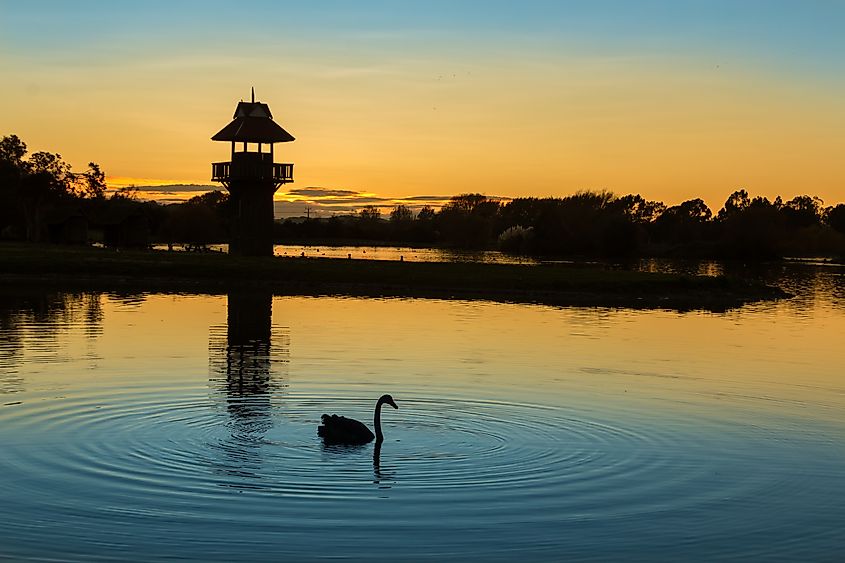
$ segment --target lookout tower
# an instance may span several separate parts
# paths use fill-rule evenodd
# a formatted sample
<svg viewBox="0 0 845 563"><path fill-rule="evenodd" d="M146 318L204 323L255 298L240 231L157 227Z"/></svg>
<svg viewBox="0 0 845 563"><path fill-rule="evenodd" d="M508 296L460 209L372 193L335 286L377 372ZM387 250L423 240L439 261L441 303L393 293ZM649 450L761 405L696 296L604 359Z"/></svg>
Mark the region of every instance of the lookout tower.
<svg viewBox="0 0 845 563"><path fill-rule="evenodd" d="M227 141L231 143L231 161L212 163L212 181L221 182L229 192L232 207L233 231L229 249L232 254L252 256L273 256L272 230L274 217L273 194L283 184L293 182L293 164L274 163L274 143L294 141L294 137L274 121L268 105L260 102L256 102L253 89L251 102L239 102L232 121L211 138L215 141Z"/></svg>

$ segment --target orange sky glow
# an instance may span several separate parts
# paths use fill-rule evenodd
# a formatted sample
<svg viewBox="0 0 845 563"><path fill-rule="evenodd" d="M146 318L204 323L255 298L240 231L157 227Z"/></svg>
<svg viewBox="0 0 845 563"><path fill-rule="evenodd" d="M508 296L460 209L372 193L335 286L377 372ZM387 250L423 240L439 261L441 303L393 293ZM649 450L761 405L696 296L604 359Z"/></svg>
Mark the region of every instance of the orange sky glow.
<svg viewBox="0 0 845 563"><path fill-rule="evenodd" d="M816 195L829 204L845 201L845 134L844 82L840 75L814 69L803 59L782 61L718 43L679 47L671 41L653 47L642 38L607 40L610 47L591 50L586 39L544 34L504 35L498 44L484 34L473 40L451 35L434 47L420 39L443 31L358 34L346 29L332 40L275 34L264 43L251 36L237 51L193 37L166 49L144 38L108 35L82 56L58 51L28 52L1 39L0 72L17 87L0 89L0 134L18 134L32 149L58 152L78 169L92 159L105 169L110 187L140 186L143 197L174 202L197 194L184 185L210 186L211 162L227 159L229 146L209 139L230 120L236 103L256 89L256 99L269 104L276 120L298 140L276 146L276 161L294 163L295 183L281 187L276 205L294 214L323 200L315 191L348 192L348 204L337 208L346 211L371 203L387 206L397 202L438 203L458 193L479 192L493 197L564 196L580 190L607 190L619 195L635 193L670 204L701 196L716 212L732 191L745 187L752 195L777 196Z"/></svg>

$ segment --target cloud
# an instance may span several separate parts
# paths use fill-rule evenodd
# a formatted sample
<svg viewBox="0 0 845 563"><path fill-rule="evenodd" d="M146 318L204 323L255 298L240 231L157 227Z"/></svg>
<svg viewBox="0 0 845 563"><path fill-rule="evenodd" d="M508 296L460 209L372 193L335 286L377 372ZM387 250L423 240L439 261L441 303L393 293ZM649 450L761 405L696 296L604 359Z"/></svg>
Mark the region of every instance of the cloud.
<svg viewBox="0 0 845 563"><path fill-rule="evenodd" d="M416 196L411 196L399 198L398 197L397 201L428 201L441 202L448 201L451 196L424 195L420 195Z"/></svg>
<svg viewBox="0 0 845 563"><path fill-rule="evenodd" d="M381 196L363 191L315 186L279 191L274 201L275 218L306 217L328 217L339 215L357 214L366 206L372 205L378 208L384 215L388 215L396 205L405 205L415 212L426 206L440 208L453 196L437 195L420 195L397 197ZM183 202L192 197L211 191L223 191L222 187L218 185L173 183L158 185L134 185L140 198L156 201L163 204ZM506 201L507 197L489 196L489 198Z"/></svg>
<svg viewBox="0 0 845 563"><path fill-rule="evenodd" d="M358 212L365 206L374 205L384 211L392 208L396 203L395 199L355 190L345 189L328 188L317 186L291 189L284 193L277 194L275 209L277 217L292 217L301 216L322 217L343 214L353 214Z"/></svg>
<svg viewBox="0 0 845 563"><path fill-rule="evenodd" d="M392 202L393 199L374 196L358 196L360 197L348 198L327 198L319 200L319 203L325 205L347 205L351 204L364 205L387 202Z"/></svg>
<svg viewBox="0 0 845 563"><path fill-rule="evenodd" d="M355 196L361 193L353 190L333 189L329 189L318 187L307 187L288 190L287 194L294 196L328 197L334 197Z"/></svg>
<svg viewBox="0 0 845 563"><path fill-rule="evenodd" d="M198 195L212 191L218 191L223 190L221 186L197 184L168 184L164 185L132 185L137 192L138 197L142 199L156 201L160 203L177 203Z"/></svg>
<svg viewBox="0 0 845 563"><path fill-rule="evenodd" d="M356 214L366 206L372 205L379 209L383 215L388 215L396 205L405 205L415 213L427 205L438 209L449 200L451 196L426 195L399 197L394 198L350 190L338 190L311 187L300 190L292 190L275 201L275 214L276 218L308 217L315 218L342 215ZM307 199L299 199L306 190L311 197Z"/></svg>
<svg viewBox="0 0 845 563"><path fill-rule="evenodd" d="M199 192L204 193L210 191L223 189L218 185L188 184L170 184L168 185L144 186L135 186L140 191L145 191L152 192L156 191L172 193L179 192Z"/></svg>

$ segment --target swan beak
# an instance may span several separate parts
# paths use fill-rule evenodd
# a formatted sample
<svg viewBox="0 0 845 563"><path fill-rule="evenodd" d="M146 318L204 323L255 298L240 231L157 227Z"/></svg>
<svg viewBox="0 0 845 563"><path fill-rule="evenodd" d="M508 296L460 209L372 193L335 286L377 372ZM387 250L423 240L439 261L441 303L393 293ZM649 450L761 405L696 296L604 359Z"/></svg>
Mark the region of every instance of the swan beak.
<svg viewBox="0 0 845 563"><path fill-rule="evenodd" d="M398 410L399 407L397 406L395 402L391 401L388 404L392 406L393 408Z"/></svg>

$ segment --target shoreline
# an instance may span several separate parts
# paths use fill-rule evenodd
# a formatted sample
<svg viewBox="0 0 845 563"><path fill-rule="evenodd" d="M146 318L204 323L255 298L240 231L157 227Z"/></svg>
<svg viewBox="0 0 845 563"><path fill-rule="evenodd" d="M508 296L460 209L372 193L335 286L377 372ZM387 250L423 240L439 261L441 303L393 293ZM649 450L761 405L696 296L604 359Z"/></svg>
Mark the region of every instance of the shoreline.
<svg viewBox="0 0 845 563"><path fill-rule="evenodd" d="M706 310L719 312L754 302L789 297L778 288L739 278L723 276L713 277L612 270L593 265L573 264L540 265L356 260L325 258L276 257L259 258L237 257L219 253L176 253L164 251L119 251L97 248L2 243L0 247L0 287L35 287L60 290L92 291L185 292L218 294L242 291L264 291L279 295L338 295L370 297L482 300L567 306L618 307L641 309Z"/></svg>

